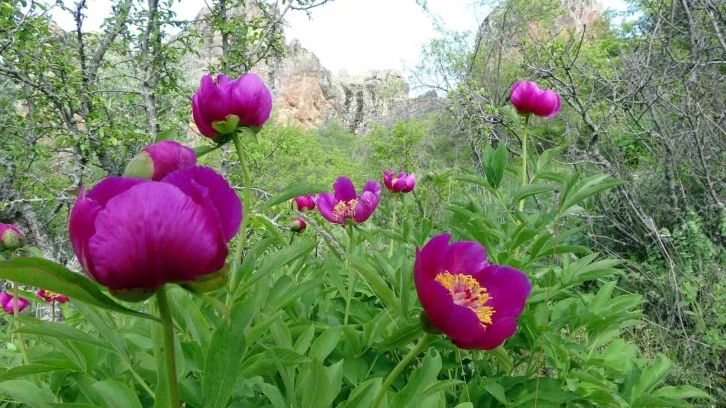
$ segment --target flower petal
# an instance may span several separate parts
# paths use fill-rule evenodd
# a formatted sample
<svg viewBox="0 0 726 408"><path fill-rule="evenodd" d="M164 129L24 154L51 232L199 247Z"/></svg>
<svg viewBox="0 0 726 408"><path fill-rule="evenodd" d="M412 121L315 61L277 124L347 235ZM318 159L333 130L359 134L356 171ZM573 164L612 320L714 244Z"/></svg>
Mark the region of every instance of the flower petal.
<svg viewBox="0 0 726 408"><path fill-rule="evenodd" d="M198 93L193 96L192 101L192 107L193 119L200 133L204 136L209 138L213 138L217 136L216 130L212 127L211 122L205 120L202 114L202 104Z"/></svg>
<svg viewBox="0 0 726 408"><path fill-rule="evenodd" d="M144 150L151 157L153 164L153 173L152 180L156 181L160 180L170 173L176 170L192 167L196 164L196 155L193 149L187 147L178 142L170 140L165 140L146 147Z"/></svg>
<svg viewBox="0 0 726 408"><path fill-rule="evenodd" d="M484 334L471 341L456 340L452 339L455 345L462 349L492 350L500 346L507 339L515 334L517 329L516 318L512 317L507 317L488 327Z"/></svg>
<svg viewBox="0 0 726 408"><path fill-rule="evenodd" d="M379 182L375 180L368 180L365 184L362 190L362 194L366 192L370 192L376 195L376 196L380 196L381 190L381 186Z"/></svg>
<svg viewBox="0 0 726 408"><path fill-rule="evenodd" d="M318 210L323 217L328 221L332 223L342 224L343 222L336 220L333 216L333 212L335 207L339 202L332 193L326 192L319 195L317 201L317 206Z"/></svg>
<svg viewBox="0 0 726 408"><path fill-rule="evenodd" d="M468 241L460 241L450 245L443 256L444 257L443 268L453 274L467 274L472 275L482 270L489 265L486 256L486 250L478 242Z"/></svg>
<svg viewBox="0 0 726 408"><path fill-rule="evenodd" d="M224 239L228 243L237 233L242 220L242 204L238 196L224 177L209 167L197 166L173 172L166 177L162 181L176 186L191 197L199 204L204 204L199 195L205 190L208 190L209 198L218 216Z"/></svg>
<svg viewBox="0 0 726 408"><path fill-rule="evenodd" d="M433 280L438 273L444 272L444 266L443 262L445 253L448 247L448 243L452 235L445 233L432 238L422 249L417 250L416 259L416 267L417 269L420 262L422 276L429 280Z"/></svg>
<svg viewBox="0 0 726 408"><path fill-rule="evenodd" d="M87 194L87 198L93 200L102 208L104 208L107 202L114 197L137 185L150 182L150 180L122 177L107 177L93 187Z"/></svg>
<svg viewBox="0 0 726 408"><path fill-rule="evenodd" d="M338 201L343 201L347 202L358 198L353 182L347 177L342 176L337 178L333 186L335 197Z"/></svg>
<svg viewBox="0 0 726 408"><path fill-rule="evenodd" d="M240 125L250 127L260 127L264 125L269 118L272 108L272 96L269 90L262 80L256 75L252 73L247 73L242 76L231 86L229 100L231 113L236 114L240 119Z"/></svg>
<svg viewBox="0 0 726 408"><path fill-rule="evenodd" d="M522 312L525 306L526 300L531 292L532 286L526 275L522 272L513 268L505 266L490 265L479 272L471 275L477 280L481 286L485 288L492 298L485 304L495 309L494 320L506 317L518 317Z"/></svg>
<svg viewBox="0 0 726 408"><path fill-rule="evenodd" d="M96 232L87 244L93 264L97 282L114 290L133 289L154 289L168 282L190 281L202 275L222 269L228 248L222 238L216 218L206 207L196 203L176 186L162 182L140 184L108 201L106 208L98 213L95 222Z"/></svg>
<svg viewBox="0 0 726 408"><path fill-rule="evenodd" d="M361 223L367 220L372 214L375 210L379 202L379 196L369 191L365 191L359 199L354 209L353 214L353 218L356 223Z"/></svg>

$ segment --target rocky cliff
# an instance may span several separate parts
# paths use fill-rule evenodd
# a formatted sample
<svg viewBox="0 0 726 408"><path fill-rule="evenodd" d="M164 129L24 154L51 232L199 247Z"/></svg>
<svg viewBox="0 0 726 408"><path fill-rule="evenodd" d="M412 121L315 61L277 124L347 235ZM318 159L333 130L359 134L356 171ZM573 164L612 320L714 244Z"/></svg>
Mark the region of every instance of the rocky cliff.
<svg viewBox="0 0 726 408"><path fill-rule="evenodd" d="M285 44L285 55L257 65L249 69L262 77L271 89L274 99L276 120L281 123L309 128L319 127L331 119L337 120L346 129L357 134L365 134L374 123L380 122L394 114L397 108L408 103L409 86L399 72L391 71L377 71L355 76L349 75L344 72L336 75L325 69L315 55L306 49L296 39ZM221 37L205 23L205 16L209 11L203 10L197 18L194 30L202 36L197 56L190 56L182 62L188 80L192 86L222 58Z"/></svg>

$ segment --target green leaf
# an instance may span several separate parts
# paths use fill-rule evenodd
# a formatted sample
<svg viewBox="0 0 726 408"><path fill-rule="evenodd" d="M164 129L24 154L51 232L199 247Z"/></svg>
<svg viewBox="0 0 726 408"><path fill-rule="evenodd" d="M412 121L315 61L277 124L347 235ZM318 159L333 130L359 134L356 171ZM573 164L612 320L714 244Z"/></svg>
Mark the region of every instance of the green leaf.
<svg viewBox="0 0 726 408"><path fill-rule="evenodd" d="M416 395L412 402L414 406L417 401L422 401L431 395L435 394L448 389L455 386L464 383L460 380L451 379L436 382Z"/></svg>
<svg viewBox="0 0 726 408"><path fill-rule="evenodd" d="M251 296L246 301L235 304L232 308L232 327L223 324L214 331L205 362L202 390L205 402L205 408L224 408L231 397L240 368L240 364L246 350L245 331L252 319L257 308Z"/></svg>
<svg viewBox="0 0 726 408"><path fill-rule="evenodd" d="M536 184L530 184L520 188L515 192L510 201L510 207L517 205L520 201L532 196L537 195L548 192L554 191L558 188L552 185Z"/></svg>
<svg viewBox="0 0 726 408"><path fill-rule="evenodd" d="M208 350L210 341L210 330L209 325L204 316L197 305L183 289L174 286L167 291L170 299L175 320L184 322L192 337L202 348L202 350Z"/></svg>
<svg viewBox="0 0 726 408"><path fill-rule="evenodd" d="M93 387L106 402L108 408L142 408L142 406L134 392L126 385L117 381L107 380L93 384Z"/></svg>
<svg viewBox="0 0 726 408"><path fill-rule="evenodd" d="M170 140L177 140L179 139L177 135L175 130L171 129L170 129L159 132L156 135L153 143L157 143L161 141Z"/></svg>
<svg viewBox="0 0 726 408"><path fill-rule="evenodd" d="M266 202L262 209L266 209L281 203L291 200L296 197L306 195L310 195L325 192L331 189L330 187L320 184L297 184L286 188Z"/></svg>
<svg viewBox="0 0 726 408"><path fill-rule="evenodd" d="M236 291L238 297L252 287L256 283L278 269L301 257L305 256L313 250L317 245L317 241L309 240L301 240L301 242L288 246L265 257L256 273Z"/></svg>
<svg viewBox="0 0 726 408"><path fill-rule="evenodd" d="M201 157L213 151L217 150L220 146L220 145L211 146L207 145L208 146L198 146L193 148L194 151L197 157Z"/></svg>
<svg viewBox="0 0 726 408"><path fill-rule="evenodd" d="M17 333L27 334L44 337L53 337L77 342L105 349L112 351L116 351L110 345L96 339L85 333L66 324L60 323L44 322L42 323L32 324L26 325L15 331Z"/></svg>
<svg viewBox="0 0 726 408"><path fill-rule="evenodd" d="M415 370L406 383L403 389L397 392L389 405L392 408L401 408L405 407L423 390L436 381L436 379L442 367L441 355L432 348L424 358L421 367Z"/></svg>
<svg viewBox="0 0 726 408"><path fill-rule="evenodd" d="M67 368L62 367L40 364L26 364L28 365L23 365L12 367L6 371L0 374L0 382L3 382L25 376L63 370Z"/></svg>
<svg viewBox="0 0 726 408"><path fill-rule="evenodd" d="M500 384L496 383L489 383L484 386L485 390L491 394L497 401L505 405L510 405L510 403L506 397L504 388Z"/></svg>
<svg viewBox="0 0 726 408"><path fill-rule="evenodd" d="M370 285L374 293L386 306L395 307L397 304L396 298L392 290L378 272L372 267L368 263L365 259L350 254L346 254L346 258L350 261L352 266L356 269L366 283Z"/></svg>
<svg viewBox="0 0 726 408"><path fill-rule="evenodd" d="M22 380L11 380L0 383L0 393L4 394L22 403L34 408L43 408L50 407L50 403L54 402L54 395L47 389L42 389L28 381Z"/></svg>
<svg viewBox="0 0 726 408"><path fill-rule="evenodd" d="M290 406L285 399L280 391L276 386L270 384L264 383L258 384L263 394L267 397L274 408L287 408Z"/></svg>
<svg viewBox="0 0 726 408"><path fill-rule="evenodd" d="M324 361L336 347L340 338L340 327L332 327L323 332L314 342L308 356L314 360Z"/></svg>
<svg viewBox="0 0 726 408"><path fill-rule="evenodd" d="M713 400L711 396L703 391L691 386L665 386L653 392L652 395L655 397L659 397L677 399L682 399L695 398Z"/></svg>
<svg viewBox="0 0 726 408"><path fill-rule="evenodd" d="M489 160L484 169L489 184L496 189L500 186L502 180L507 166L508 153L506 147L506 143L500 142L493 154L489 158Z"/></svg>
<svg viewBox="0 0 726 408"><path fill-rule="evenodd" d="M319 360L314 359L312 363L312 367L310 372L303 382L302 408L322 408L326 407L325 403L327 398L328 390L330 386L328 377L322 364Z"/></svg>
<svg viewBox="0 0 726 408"><path fill-rule="evenodd" d="M670 359L663 354L660 354L658 358L652 362L643 370L639 380L633 389L633 397L637 398L641 395L647 393L663 380L670 370L672 366Z"/></svg>
<svg viewBox="0 0 726 408"><path fill-rule="evenodd" d="M398 329L390 336L384 339L376 348L384 351L397 349L407 345L419 338L422 332L421 326L418 322Z"/></svg>
<svg viewBox="0 0 726 408"><path fill-rule="evenodd" d="M101 292L98 285L82 275L71 271L59 264L40 258L15 258L10 260L0 261L0 279L5 279L25 285L43 288L50 291L68 296L75 301L87 303L98 307L117 312L159 321L156 317L129 309L119 304Z"/></svg>

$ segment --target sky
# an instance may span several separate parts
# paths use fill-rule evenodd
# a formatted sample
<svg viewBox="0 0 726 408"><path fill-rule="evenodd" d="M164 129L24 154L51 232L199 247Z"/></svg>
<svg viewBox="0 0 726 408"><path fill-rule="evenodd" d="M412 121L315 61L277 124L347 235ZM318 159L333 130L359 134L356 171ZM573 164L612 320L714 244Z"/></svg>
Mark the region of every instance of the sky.
<svg viewBox="0 0 726 408"><path fill-rule="evenodd" d="M311 20L304 12L288 13L287 41L297 37L305 48L316 54L324 67L335 73L344 70L351 74L357 74L372 70L392 69L402 71L416 63L422 46L438 35L431 18L415 0L336 0L312 11ZM474 31L487 11L480 6L475 6L478 0L427 0L429 12L440 18L446 29L460 31ZM86 13L85 26L94 31L99 29L103 21L110 13L111 0L88 0L89 7ZM174 9L180 19L193 19L205 4L205 0L177 0ZM53 10L53 18L63 29L70 30L76 26L71 15L59 10ZM605 7L623 11L626 6L624 0L600 0ZM65 4L72 4L74 0L65 0Z"/></svg>

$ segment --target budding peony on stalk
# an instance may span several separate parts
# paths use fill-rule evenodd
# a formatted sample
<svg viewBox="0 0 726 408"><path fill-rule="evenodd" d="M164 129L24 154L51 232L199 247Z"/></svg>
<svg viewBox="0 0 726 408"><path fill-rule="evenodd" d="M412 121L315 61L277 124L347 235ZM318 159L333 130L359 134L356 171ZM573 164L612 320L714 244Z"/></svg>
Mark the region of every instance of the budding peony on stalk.
<svg viewBox="0 0 726 408"><path fill-rule="evenodd" d="M519 113L527 115L532 114L542 117L549 118L556 116L560 110L561 106L560 96L552 90L541 90L538 85L529 81L518 81L513 85L510 95L510 101Z"/></svg>
<svg viewBox="0 0 726 408"><path fill-rule="evenodd" d="M289 227L292 232L295 232L300 233L306 230L306 224L305 222L301 217L297 217L290 223Z"/></svg>
<svg viewBox="0 0 726 408"><path fill-rule="evenodd" d="M21 230L14 225L10 224L0 224L0 251L5 250L10 251L15 250L21 248L25 245L25 237Z"/></svg>
<svg viewBox="0 0 726 408"><path fill-rule="evenodd" d="M170 173L176 170L192 167L196 165L196 155L193 149L187 147L175 141L165 140L151 145L145 148L129 162L123 175L127 177L149 179L156 181L160 180Z"/></svg>
<svg viewBox="0 0 726 408"><path fill-rule="evenodd" d="M231 134L236 131L237 127L246 127L256 130L260 129L269 118L272 108L272 97L270 91L259 77L252 73L246 73L234 81L223 74L218 75L215 82L211 75L205 75L201 80L199 88L192 98L192 108L194 121L203 136L217 140L218 136Z"/></svg>
<svg viewBox="0 0 726 408"><path fill-rule="evenodd" d="M313 195L307 195L303 196L300 196L293 199L291 205L299 211L304 212L313 210L316 208L315 199Z"/></svg>
<svg viewBox="0 0 726 408"><path fill-rule="evenodd" d="M416 178L414 174L408 174L400 172L395 177L393 171L385 170L383 176L384 184L388 190L392 193L408 193L414 190L416 183Z"/></svg>

